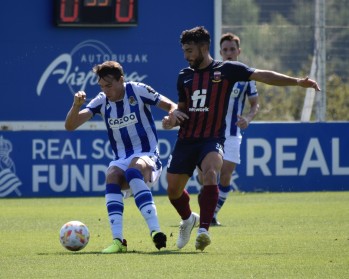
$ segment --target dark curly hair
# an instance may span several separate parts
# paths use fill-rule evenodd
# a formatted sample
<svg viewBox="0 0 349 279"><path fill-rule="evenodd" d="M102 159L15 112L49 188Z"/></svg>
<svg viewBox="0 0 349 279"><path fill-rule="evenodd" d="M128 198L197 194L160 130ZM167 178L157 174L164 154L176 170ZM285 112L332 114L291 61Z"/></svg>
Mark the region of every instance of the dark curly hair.
<svg viewBox="0 0 349 279"><path fill-rule="evenodd" d="M202 26L198 26L188 30L184 30L181 34L180 38L180 42L183 46L183 44L187 44L192 42L196 44L206 44L210 45L211 41L210 35L208 31Z"/></svg>

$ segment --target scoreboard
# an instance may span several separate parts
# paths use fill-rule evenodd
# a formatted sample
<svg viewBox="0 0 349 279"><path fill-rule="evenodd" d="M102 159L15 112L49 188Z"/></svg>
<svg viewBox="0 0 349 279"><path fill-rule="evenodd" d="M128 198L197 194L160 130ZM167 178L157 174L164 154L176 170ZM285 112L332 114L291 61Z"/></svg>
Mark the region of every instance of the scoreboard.
<svg viewBox="0 0 349 279"><path fill-rule="evenodd" d="M137 18L137 14L138 0L55 0L55 21L58 26L85 27L110 27L133 26L137 26L138 23Z"/></svg>

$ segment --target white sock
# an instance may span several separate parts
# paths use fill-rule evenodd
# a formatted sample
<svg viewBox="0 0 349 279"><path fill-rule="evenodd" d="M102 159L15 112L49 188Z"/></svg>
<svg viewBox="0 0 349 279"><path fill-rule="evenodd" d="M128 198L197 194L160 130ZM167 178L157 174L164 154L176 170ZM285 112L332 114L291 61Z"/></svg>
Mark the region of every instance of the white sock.
<svg viewBox="0 0 349 279"><path fill-rule="evenodd" d="M105 196L108 215L110 226L112 233L113 239L119 238L122 242L123 238L123 210L124 208L123 197L122 193L118 194L112 193L107 193Z"/></svg>
<svg viewBox="0 0 349 279"><path fill-rule="evenodd" d="M134 195L135 202L142 215L146 222L148 226L150 233L154 231L160 231L160 226L158 220L157 212L156 208L151 191L146 184L142 178L141 180L141 173L137 170L133 169L125 176L128 178L128 182L132 191Z"/></svg>

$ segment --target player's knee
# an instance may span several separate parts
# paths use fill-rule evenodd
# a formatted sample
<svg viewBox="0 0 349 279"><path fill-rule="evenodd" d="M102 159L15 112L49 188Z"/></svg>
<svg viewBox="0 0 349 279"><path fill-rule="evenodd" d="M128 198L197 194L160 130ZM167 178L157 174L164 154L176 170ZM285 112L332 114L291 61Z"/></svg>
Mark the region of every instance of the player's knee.
<svg viewBox="0 0 349 279"><path fill-rule="evenodd" d="M211 184L216 184L217 182L218 177L218 173L217 171L213 169L209 169L209 170L205 172L204 177L204 182L206 185Z"/></svg>
<svg viewBox="0 0 349 279"><path fill-rule="evenodd" d="M123 172L116 168L109 168L107 171L106 178L106 182L109 183L118 183L122 182L123 178Z"/></svg>

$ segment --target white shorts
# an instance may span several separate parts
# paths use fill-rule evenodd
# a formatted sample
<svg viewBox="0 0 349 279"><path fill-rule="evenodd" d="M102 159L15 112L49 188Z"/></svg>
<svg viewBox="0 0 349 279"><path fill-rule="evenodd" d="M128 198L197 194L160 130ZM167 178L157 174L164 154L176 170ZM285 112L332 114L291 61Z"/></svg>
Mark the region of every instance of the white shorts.
<svg viewBox="0 0 349 279"><path fill-rule="evenodd" d="M240 147L242 139L242 137L232 136L227 136L224 145L224 154L223 159L227 161L234 162L232 163L240 164L241 160L240 159Z"/></svg>
<svg viewBox="0 0 349 279"><path fill-rule="evenodd" d="M158 180L160 177L162 170L162 165L160 160L158 156L153 153L137 153L139 154L134 154L128 158L124 159L115 160L110 162L109 167L115 166L125 171L127 170L133 158L138 157L145 161L148 165L152 167L152 172L151 176L150 181L146 181L146 184L150 187L154 185ZM128 190L122 190L123 194L124 194L124 198L126 198L132 195L132 193L131 189L126 189Z"/></svg>

